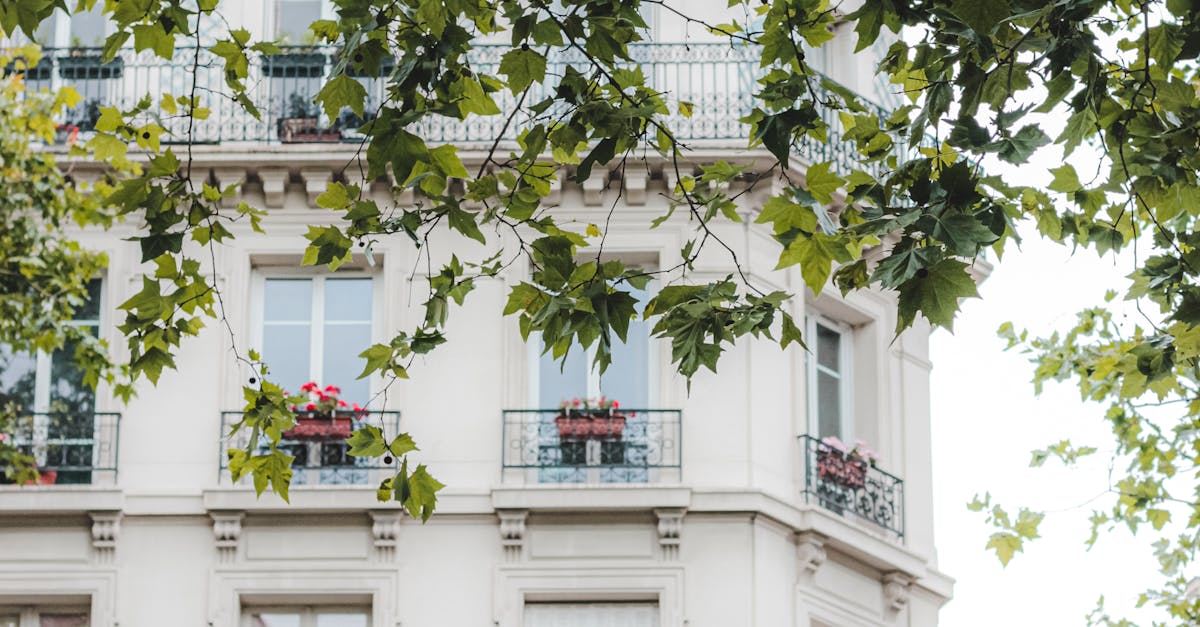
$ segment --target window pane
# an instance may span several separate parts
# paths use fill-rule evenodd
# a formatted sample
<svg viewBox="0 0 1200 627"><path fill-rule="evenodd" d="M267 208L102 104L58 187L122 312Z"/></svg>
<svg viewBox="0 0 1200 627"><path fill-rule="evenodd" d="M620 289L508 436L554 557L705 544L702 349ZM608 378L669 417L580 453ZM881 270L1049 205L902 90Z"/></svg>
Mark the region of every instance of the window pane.
<svg viewBox="0 0 1200 627"><path fill-rule="evenodd" d="M613 361L601 376L600 387L602 394L618 402L624 407L634 409L649 408L649 389L650 323L641 319L640 314L648 297L646 290L631 289L630 293L639 301L635 308L639 315L631 320L625 342L621 343L615 336L612 351Z"/></svg>
<svg viewBox="0 0 1200 627"><path fill-rule="evenodd" d="M54 614L46 614L44 613L39 615L39 627L87 627L89 623L86 613Z"/></svg>
<svg viewBox="0 0 1200 627"><path fill-rule="evenodd" d="M568 352L565 365L562 365L552 357L552 351L539 356L539 408L557 408L562 400L587 397L587 385L588 367L586 353L576 344Z"/></svg>
<svg viewBox="0 0 1200 627"><path fill-rule="evenodd" d="M89 416L94 411L95 399L95 391L83 382L83 373L74 360L74 355L78 342L69 341L51 355L50 402L50 411L74 416Z"/></svg>
<svg viewBox="0 0 1200 627"><path fill-rule="evenodd" d="M819 433L819 437L833 436L842 437L841 424L840 380L824 372L817 372L817 405Z"/></svg>
<svg viewBox="0 0 1200 627"><path fill-rule="evenodd" d="M87 301L75 310L73 319L77 321L99 321L101 295L102 279L93 279L88 283L87 290Z"/></svg>
<svg viewBox="0 0 1200 627"><path fill-rule="evenodd" d="M312 281L308 279L269 279L265 282L264 301L264 320L269 322L288 321L310 321L312 313Z"/></svg>
<svg viewBox="0 0 1200 627"><path fill-rule="evenodd" d="M325 321L345 321L368 322L372 319L372 280L365 278L360 279L329 279L325 281Z"/></svg>
<svg viewBox="0 0 1200 627"><path fill-rule="evenodd" d="M264 325L263 356L269 370L269 378L281 385L288 391L298 394L301 385L310 380L311 333L309 324L297 325Z"/></svg>
<svg viewBox="0 0 1200 627"><path fill-rule="evenodd" d="M15 615L0 615L0 627L19 627L19 616Z"/></svg>
<svg viewBox="0 0 1200 627"><path fill-rule="evenodd" d="M819 365L840 373L840 347L841 335L837 332L817 323L817 357Z"/></svg>
<svg viewBox="0 0 1200 627"><path fill-rule="evenodd" d="M370 345L371 335L371 328L369 324L325 324L324 361L322 368L321 385L335 385L342 389L341 397L349 402L366 403L370 395L369 379L357 379L366 362L357 356Z"/></svg>
<svg viewBox="0 0 1200 627"><path fill-rule="evenodd" d="M321 0L279 0L278 7L278 17L276 33L277 39L282 39L284 43L292 45L304 44L311 23L321 18Z"/></svg>
<svg viewBox="0 0 1200 627"><path fill-rule="evenodd" d="M267 612L260 613L256 612L250 614L250 625L253 627L300 627L301 619L299 613L287 613Z"/></svg>
<svg viewBox="0 0 1200 627"><path fill-rule="evenodd" d="M646 603L533 603L525 605L525 627L659 627L659 611L656 604Z"/></svg>
<svg viewBox="0 0 1200 627"><path fill-rule="evenodd" d="M366 613L362 612L354 613L326 613L318 614L317 619L317 627L367 627L368 621Z"/></svg>
<svg viewBox="0 0 1200 627"><path fill-rule="evenodd" d="M24 411L32 411L34 407L34 397L36 381L36 356L29 354L13 354L8 347L0 347L0 404L17 403Z"/></svg>
<svg viewBox="0 0 1200 627"><path fill-rule="evenodd" d="M70 46L96 47L102 45L105 34L105 19L102 12L103 4L98 2L90 11L73 13L70 18L70 29L71 37Z"/></svg>

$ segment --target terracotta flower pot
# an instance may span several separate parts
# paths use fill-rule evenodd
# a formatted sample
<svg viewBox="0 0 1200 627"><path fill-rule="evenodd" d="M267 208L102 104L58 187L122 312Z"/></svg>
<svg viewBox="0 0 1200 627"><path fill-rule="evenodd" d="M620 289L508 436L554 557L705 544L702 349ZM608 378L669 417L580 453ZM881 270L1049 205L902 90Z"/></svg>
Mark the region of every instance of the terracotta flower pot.
<svg viewBox="0 0 1200 627"><path fill-rule="evenodd" d="M297 414L297 423L295 427L282 434L283 439L325 441L349 438L352 431L351 416L338 413L333 415L306 412Z"/></svg>
<svg viewBox="0 0 1200 627"><path fill-rule="evenodd" d="M607 411L569 410L555 418L555 423L560 437L587 438L591 439L606 438L621 438L627 417L619 414L612 414Z"/></svg>

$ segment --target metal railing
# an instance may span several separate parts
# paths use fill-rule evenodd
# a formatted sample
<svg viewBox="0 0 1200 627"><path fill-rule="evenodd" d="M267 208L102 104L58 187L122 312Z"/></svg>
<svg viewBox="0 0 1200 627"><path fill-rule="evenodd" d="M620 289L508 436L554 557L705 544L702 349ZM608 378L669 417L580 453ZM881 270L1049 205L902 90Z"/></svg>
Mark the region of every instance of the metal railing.
<svg viewBox="0 0 1200 627"><path fill-rule="evenodd" d="M835 513L853 516L874 524L902 539L904 535L904 481L877 468L860 458L848 455L808 435L801 437L805 461L804 497Z"/></svg>
<svg viewBox="0 0 1200 627"><path fill-rule="evenodd" d="M398 466L385 464L382 458L348 456L349 445L345 441L352 431L368 424L381 428L389 440L399 433L400 414L395 411L370 411L363 414L337 412L332 418L307 415L303 411L298 418L314 421L310 423L299 422L296 428L284 433L278 448L294 456L291 486L318 485L377 485L385 478L391 476L398 470ZM240 411L222 412L219 446L219 482L230 482L228 451L232 448L246 449L250 444L250 431L243 428L231 436L231 428L243 419ZM243 477L237 485L251 486L251 477ZM259 450L266 452L265 436Z"/></svg>
<svg viewBox="0 0 1200 627"><path fill-rule="evenodd" d="M10 436L15 447L35 459L40 474L39 483L45 485L82 485L95 484L112 485L116 483L118 463L119 413L101 412L38 412L20 415L15 419ZM0 483L6 482L0 469Z"/></svg>
<svg viewBox="0 0 1200 627"><path fill-rule="evenodd" d="M165 115L156 121L168 131L163 141L185 142L190 127L194 142L330 142L362 140L356 130L386 102L386 83L396 64L387 59L377 75L354 75L368 93L362 118L347 110L331 121L312 101L337 61L340 49L334 46L285 47L282 54L252 57L246 81L250 99L262 114L258 120L221 94L225 90L223 61L205 48L177 47L171 60L160 59L151 51L119 50L114 60L102 64L99 49L46 49L41 63L26 71L26 83L34 89L72 86L83 96L80 104L66 114L64 125L85 133L93 128L103 105L129 109L148 94L197 95L208 116L194 121ZM750 127L738 120L752 111L759 80L767 70L760 68L761 48L755 45L643 43L629 45L629 54L649 85L663 94L671 113L662 118L681 141L710 140L746 140ZM433 114L414 126L418 134L432 142L491 142L498 137L512 140L524 119L504 130L507 117L517 106L516 98L506 90L494 93L501 115L467 117L465 121ZM830 161L843 173L860 164L853 143L844 139L837 111L820 106L822 118L829 126L827 142L806 138L800 142L797 157L812 162ZM558 49L549 54L546 83L533 86L525 102L534 103L552 94L569 65L588 75L588 60L575 49ZM501 45L478 45L466 57L474 72L496 75L502 55L512 48ZM691 117L678 113L681 100L694 104ZM869 111L883 118L889 111L872 104ZM833 96L817 85L822 100Z"/></svg>
<svg viewBox="0 0 1200 627"><path fill-rule="evenodd" d="M558 484L567 483L653 483L678 482L681 466L681 412L677 410L622 410L617 411L571 412L555 409L503 410L502 465L505 482Z"/></svg>

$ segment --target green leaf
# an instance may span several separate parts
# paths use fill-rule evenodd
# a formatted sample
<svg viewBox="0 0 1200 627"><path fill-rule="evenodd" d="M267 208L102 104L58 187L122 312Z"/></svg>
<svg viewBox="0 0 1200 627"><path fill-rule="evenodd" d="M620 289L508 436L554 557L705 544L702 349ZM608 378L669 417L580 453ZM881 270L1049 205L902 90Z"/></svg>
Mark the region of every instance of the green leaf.
<svg viewBox="0 0 1200 627"><path fill-rule="evenodd" d="M1023 546L1023 540L1015 534L1003 532L997 532L992 535L987 543L986 548L993 549L1002 564L1006 566L1013 557L1015 553L1022 550Z"/></svg>
<svg viewBox="0 0 1200 627"><path fill-rule="evenodd" d="M988 35L992 33L1000 22L1011 16L1011 8L1008 0L951 0L949 10L973 30L982 35Z"/></svg>
<svg viewBox="0 0 1200 627"><path fill-rule="evenodd" d="M1053 179L1049 186L1049 190L1067 193L1071 193L1083 189L1073 165L1065 164L1057 168L1053 168L1049 170L1053 175Z"/></svg>
<svg viewBox="0 0 1200 627"><path fill-rule="evenodd" d="M410 492L409 496L403 503L408 512L415 518L419 518L424 522L428 521L436 506L437 500L436 493L442 489L444 485L431 476L424 465L419 465L412 473L408 480Z"/></svg>
<svg viewBox="0 0 1200 627"><path fill-rule="evenodd" d="M325 113L331 120L336 119L343 107L348 107L357 115L361 117L364 113L364 105L367 94L363 85L358 81L345 74L339 74L326 82L317 94L314 101L322 103Z"/></svg>
<svg viewBox="0 0 1200 627"><path fill-rule="evenodd" d="M915 320L916 314L921 313L934 325L952 328L954 316L958 309L959 299L978 296L976 283L967 271L967 264L955 259L944 259L928 268L919 270L914 277L899 286L897 333L909 327Z"/></svg>
<svg viewBox="0 0 1200 627"><path fill-rule="evenodd" d="M805 173L805 185L807 189L817 201L823 204L831 204L833 200L832 194L845 183L845 180L830 171L832 166L831 162L822 162L810 166Z"/></svg>
<svg viewBox="0 0 1200 627"><path fill-rule="evenodd" d="M406 433L400 433L388 446L388 450L397 458L403 457L406 453L419 450L411 436Z"/></svg>
<svg viewBox="0 0 1200 627"><path fill-rule="evenodd" d="M354 431L346 441L349 446L348 454L357 457L381 457L388 448L388 444L384 437L380 428L372 425L366 425Z"/></svg>
<svg viewBox="0 0 1200 627"><path fill-rule="evenodd" d="M800 263L802 277L814 294L819 295L825 286L832 271L833 261L843 262L851 260L851 255L840 239L817 231L810 236L799 236L782 252L776 270Z"/></svg>
<svg viewBox="0 0 1200 627"><path fill-rule="evenodd" d="M501 59L498 72L508 77L508 83L511 90L515 95L522 92L534 83L540 83L545 77L547 61L543 55L533 50L525 48L516 48L505 53Z"/></svg>

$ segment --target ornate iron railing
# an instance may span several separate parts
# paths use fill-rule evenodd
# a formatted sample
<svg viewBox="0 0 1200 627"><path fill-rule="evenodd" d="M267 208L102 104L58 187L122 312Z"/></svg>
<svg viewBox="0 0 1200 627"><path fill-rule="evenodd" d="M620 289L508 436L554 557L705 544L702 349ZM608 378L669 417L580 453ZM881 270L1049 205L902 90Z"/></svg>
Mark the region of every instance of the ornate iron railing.
<svg viewBox="0 0 1200 627"><path fill-rule="evenodd" d="M195 94L209 113L204 120L165 116L157 120L168 132L167 141L186 141L190 129L194 142L329 142L361 140L355 129L365 121L347 110L331 121L312 101L341 53L335 46L286 47L282 55L254 56L249 67L249 97L262 115L258 120L220 94L225 89L223 60L204 48L178 47L170 61L156 57L152 51L119 50L113 62L101 63L98 49L46 49L41 63L26 71L26 81L32 88L71 86L82 95L82 102L67 114L64 124L85 134L94 127L102 104L127 109L149 94ZM671 113L663 118L680 141L711 140L746 140L750 128L738 120L753 110L758 83L765 70L760 67L761 49L754 45L645 43L628 46L633 65L641 69L650 85L664 94ZM502 115L472 116L465 120L433 115L416 125L427 140L442 142L492 142L498 137L512 139L518 125L504 126L509 113L516 109L517 101L507 90L495 94ZM811 162L831 161L842 172L858 165L854 145L844 139L836 110L821 106L822 116L830 129L827 142L806 138L800 143L798 157ZM588 60L575 49L559 49L549 55L546 83L534 86L524 102L534 103L551 94L567 66L574 66L587 75ZM378 75L356 76L368 93L364 117L369 119L386 101L385 84L395 65L385 60ZM502 55L511 48L499 45L477 45L467 57L474 71L496 75ZM691 117L678 113L681 100L694 104ZM873 113L885 118L887 110L870 104ZM817 85L822 99L833 98Z"/></svg>
<svg viewBox="0 0 1200 627"><path fill-rule="evenodd" d="M805 472L804 497L828 510L841 514L853 516L877 525L902 539L904 534L904 486L902 480L869 464L860 458L848 456L815 438L806 435L801 437L805 460Z"/></svg>
<svg viewBox="0 0 1200 627"><path fill-rule="evenodd" d="M10 435L13 445L36 460L40 475L39 483L47 485L115 484L118 464L119 413L97 412L41 412L21 415L16 418ZM0 469L0 483L6 482Z"/></svg>
<svg viewBox="0 0 1200 627"><path fill-rule="evenodd" d="M377 485L385 478L393 475L398 469L397 461L390 465L384 463L382 458L356 457L348 455L348 445L345 440L351 431L367 424L381 428L389 440L399 433L400 414L394 411L370 411L363 415L335 414L335 420L308 416L319 428L311 428L306 424L299 424L296 429L284 433L278 448L294 456L292 486L315 485ZM231 435L232 427L243 419L241 411L222 412L219 446L219 481L230 482L228 451L232 448L246 449L250 444L250 430L242 428ZM244 477L238 485L250 485L250 477ZM261 450L266 451L265 437L260 444Z"/></svg>
<svg viewBox="0 0 1200 627"><path fill-rule="evenodd" d="M502 463L506 481L533 483L657 483L678 481L681 464L680 410L619 410L612 412L570 412L554 409L544 410L503 410Z"/></svg>

